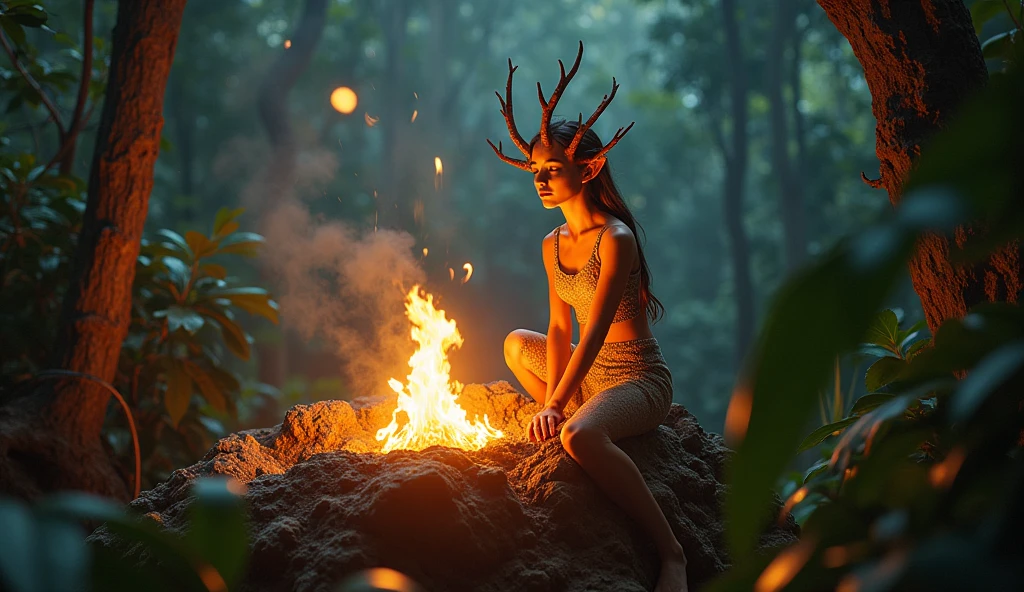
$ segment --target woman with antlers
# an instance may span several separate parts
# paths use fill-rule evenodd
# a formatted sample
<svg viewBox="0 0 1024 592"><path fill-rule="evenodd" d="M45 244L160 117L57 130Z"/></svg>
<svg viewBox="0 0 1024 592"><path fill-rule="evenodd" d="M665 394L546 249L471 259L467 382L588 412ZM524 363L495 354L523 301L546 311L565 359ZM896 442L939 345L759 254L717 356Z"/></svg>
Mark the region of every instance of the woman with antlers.
<svg viewBox="0 0 1024 592"><path fill-rule="evenodd" d="M636 234L638 227L613 180L604 156L634 125L619 129L605 146L591 127L615 96L618 86L613 77L613 88L588 120L550 122L559 98L581 64L583 42L568 76L560 59L560 81L547 101L538 82L538 93L543 112L540 131L528 144L519 133L513 119L511 59L505 98L498 96L512 141L527 158L521 161L505 155L487 140L501 160L534 174L534 184L544 208L560 208L567 221L543 239L543 259L549 286L550 317L547 335L519 328L505 338L505 360L523 386L543 407L529 425L530 440L546 440L558 434L566 451L608 495L653 537L662 560L657 592L686 590L685 553L633 460L615 444L618 440L655 429L666 417L672 401L672 378L649 326L665 309L650 291L651 276ZM580 329L580 343L573 347L570 307L574 310Z"/></svg>

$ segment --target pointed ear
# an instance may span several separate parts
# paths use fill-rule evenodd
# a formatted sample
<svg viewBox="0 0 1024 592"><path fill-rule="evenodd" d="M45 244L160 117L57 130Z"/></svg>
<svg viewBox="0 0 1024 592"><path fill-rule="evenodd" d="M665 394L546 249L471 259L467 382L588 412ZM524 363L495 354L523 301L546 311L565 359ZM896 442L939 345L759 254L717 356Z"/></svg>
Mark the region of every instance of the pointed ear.
<svg viewBox="0 0 1024 592"><path fill-rule="evenodd" d="M603 156L586 164L582 172L582 183L586 183L595 178L599 174L606 162L606 158Z"/></svg>

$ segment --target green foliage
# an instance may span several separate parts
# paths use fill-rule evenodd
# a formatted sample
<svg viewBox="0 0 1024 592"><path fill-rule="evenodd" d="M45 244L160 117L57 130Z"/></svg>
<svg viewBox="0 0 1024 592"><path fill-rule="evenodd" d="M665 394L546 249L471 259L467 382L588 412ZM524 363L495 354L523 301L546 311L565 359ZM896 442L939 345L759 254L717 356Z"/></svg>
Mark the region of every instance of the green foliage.
<svg viewBox="0 0 1024 592"><path fill-rule="evenodd" d="M0 582L11 592L81 589L86 584L89 589L115 592L132 590L201 591L235 589L243 577L249 549L245 503L239 493L245 487L231 479L209 478L197 481L189 508L188 530L184 536L168 530L150 519L126 514L120 506L103 498L78 493L56 494L30 507L12 499L0 499L0 523L5 533L8 548L0 557ZM107 531L117 537L120 546L112 548L84 541L83 523L104 525ZM121 554L135 544L134 554L144 550L148 557L143 563L123 559Z"/></svg>
<svg viewBox="0 0 1024 592"><path fill-rule="evenodd" d="M195 481L187 510L188 520L184 533L169 530L151 518L138 516L107 499L80 493L63 493L50 496L31 506L10 498L0 498L0 525L5 537L5 550L0 555L0 588L9 592L42 592L62 590L185 592L224 592L240 589L248 565L250 544L244 485L229 477L208 477ZM384 568L373 568L350 574L337 584L339 592L371 592L377 590L416 592L422 590L417 583L400 572ZM84 525L100 525L113 544L106 547L96 539L86 540Z"/></svg>
<svg viewBox="0 0 1024 592"><path fill-rule="evenodd" d="M975 0L970 10L976 33L981 39L983 56L988 60L997 60L1004 68L1017 59L1024 40L1022 26L1024 18L1024 1L1020 0L1011 1L1007 0ZM990 36L982 37L985 24L998 20L1003 27L1008 23L1013 27ZM1016 3L1017 12L1014 11Z"/></svg>
<svg viewBox="0 0 1024 592"><path fill-rule="evenodd" d="M134 404L141 431L151 438L143 452L153 478L158 480L175 467L191 462L210 446L213 438L221 434L216 421L237 420L237 402L241 391L239 378L228 366L227 354L241 360L249 360L252 338L238 318L239 310L278 323L278 306L265 289L246 285L228 272L231 258L255 256L264 240L260 235L239 231L238 217L242 209L218 211L210 235L189 231L183 236L164 228L151 240L143 240L134 283L131 332L122 349L119 383Z"/></svg>
<svg viewBox="0 0 1024 592"><path fill-rule="evenodd" d="M996 78L924 152L901 204L890 219L844 242L785 285L772 309L748 375L753 406L731 469L732 483L726 504L730 542L738 561L733 572L716 583L718 589L750 588L759 577L783 579L791 590L862 586L878 590L904 589L910 582L923 589L1017 589L1024 580L1019 546L1005 546L1019 537L1019 501L1024 493L1024 468L1020 454L1024 381L1024 315L1018 305L995 303L976 306L964 319L949 319L937 330L930 347L921 346L913 327L902 331L897 314L870 315L894 282L894 268L905 263L918 236L924 232L952 233L953 226L970 222L983 230L985 250L968 243L960 260L975 261L1007 242L1021 239L1020 169L998 155L1017 152L1024 100L1024 69L1018 67ZM781 551L770 564L748 553L764 522L765 491L796 447L797 435L813 405L814 381L823 381L833 357L854 350L857 338L865 336L878 359L865 376L870 397L855 404L850 416L805 438L805 444L838 431L840 436L829 457L806 470L803 486L789 501L812 504L798 546ZM799 343L816 354L802 357L798 369L781 361L778 352L790 352ZM807 347L806 326L830 326L834 330ZM980 152L997 156L984 161L974 155Z"/></svg>
<svg viewBox="0 0 1024 592"><path fill-rule="evenodd" d="M0 154L0 388L21 380L43 367L56 333L56 325L84 209L84 184L79 178L45 173L32 154Z"/></svg>

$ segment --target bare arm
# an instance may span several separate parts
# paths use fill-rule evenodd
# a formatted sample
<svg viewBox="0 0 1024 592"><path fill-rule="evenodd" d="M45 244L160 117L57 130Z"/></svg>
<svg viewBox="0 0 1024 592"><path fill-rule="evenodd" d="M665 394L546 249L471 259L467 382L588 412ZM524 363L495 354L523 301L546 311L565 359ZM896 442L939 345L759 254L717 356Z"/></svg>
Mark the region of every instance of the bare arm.
<svg viewBox="0 0 1024 592"><path fill-rule="evenodd" d="M547 389L544 402L551 401L557 384L559 383L570 358L570 348L572 332L570 306L557 295L554 284L553 272L554 260L554 233L557 229L545 237L542 250L545 269L548 280L549 294L549 322L547 334Z"/></svg>
<svg viewBox="0 0 1024 592"><path fill-rule="evenodd" d="M588 316L589 321L578 346L572 354L565 369L552 394L548 398L544 406L562 411L574 392L581 386L603 343L625 290L629 275L638 256L635 238L627 228L615 226L607 230L599 247L600 269L598 282ZM549 389L553 382L549 376Z"/></svg>

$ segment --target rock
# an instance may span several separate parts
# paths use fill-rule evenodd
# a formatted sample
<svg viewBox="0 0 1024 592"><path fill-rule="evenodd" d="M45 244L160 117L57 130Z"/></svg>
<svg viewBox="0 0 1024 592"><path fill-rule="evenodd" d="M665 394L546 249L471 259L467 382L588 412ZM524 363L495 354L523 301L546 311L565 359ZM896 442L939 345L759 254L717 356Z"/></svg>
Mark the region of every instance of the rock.
<svg viewBox="0 0 1024 592"><path fill-rule="evenodd" d="M491 425L504 431L506 436L476 453L440 447L380 454L375 432L390 421L396 398L379 401L329 401L293 407L277 427L239 432L221 440L195 465L182 469L129 505L134 512L150 516L170 530L184 531L191 483L203 475L230 475L247 484L253 551L244 589L255 592L276 590L333 591L346 576L364 568L387 567L406 573L429 591L471 590L482 591L653 590L659 565L653 543L595 485L554 439L538 444L527 442L525 428L538 406L503 381L484 385L467 385L458 400L470 416L486 414ZM719 436L706 433L682 406L674 404L665 422L653 432L619 442L643 474L687 553L691 591L728 567L721 511L723 466L730 453ZM796 541L797 529L790 516L784 527L773 527L762 536L762 546L780 546ZM129 554L106 529L101 528L91 538Z"/></svg>

